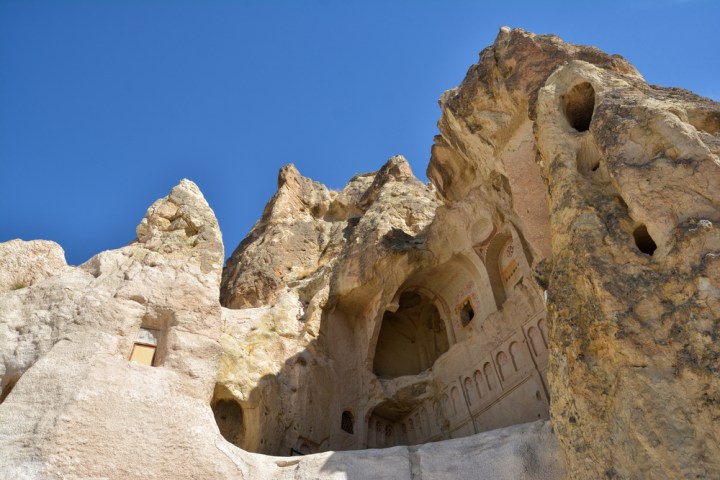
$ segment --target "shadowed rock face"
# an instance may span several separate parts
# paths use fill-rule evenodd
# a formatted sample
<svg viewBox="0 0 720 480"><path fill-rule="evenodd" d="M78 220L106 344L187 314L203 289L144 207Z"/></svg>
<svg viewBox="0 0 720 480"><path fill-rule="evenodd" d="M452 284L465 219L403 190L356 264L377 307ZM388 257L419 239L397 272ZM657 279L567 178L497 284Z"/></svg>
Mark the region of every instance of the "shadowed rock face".
<svg viewBox="0 0 720 480"><path fill-rule="evenodd" d="M302 176L292 164L279 171L278 191L251 232L223 266L223 246L217 221L196 185L185 180L149 208L132 245L99 254L78 268L65 265L60 247L50 242L6 242L0 251L0 478L509 478L720 478L718 459L720 295L719 259L720 106L686 91L650 86L622 57L505 27L459 86L441 96L442 115L427 174L433 183L423 186L402 156L393 157L377 172L355 176L342 191L333 191ZM135 362L135 350L152 353L145 365ZM292 458L271 457L247 451L279 455L325 452Z"/></svg>

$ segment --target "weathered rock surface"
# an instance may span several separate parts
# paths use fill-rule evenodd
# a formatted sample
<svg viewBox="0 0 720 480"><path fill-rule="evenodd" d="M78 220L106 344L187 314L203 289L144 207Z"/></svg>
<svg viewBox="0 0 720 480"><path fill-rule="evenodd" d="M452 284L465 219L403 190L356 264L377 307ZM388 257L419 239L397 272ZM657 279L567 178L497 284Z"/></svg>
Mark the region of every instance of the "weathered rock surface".
<svg viewBox="0 0 720 480"><path fill-rule="evenodd" d="M321 479L338 480L351 479L414 480L418 478L440 480L452 480L460 478L470 478L506 480L524 479L529 480L554 480L564 477L563 461L555 438L548 423L540 421L483 433L469 437L413 447L400 446L391 448L346 452L328 452L300 457L273 457L249 454L240 457L236 455L241 450L235 449L228 452L239 463L245 463L242 469L245 479Z"/></svg>
<svg viewBox="0 0 720 480"><path fill-rule="evenodd" d="M718 476L717 449L718 387L717 362L717 278L711 266L717 253L718 181L718 104L683 91L649 86L626 60L589 47L565 44L556 37L504 29L457 89L445 93L440 103L443 111L428 173L441 201L411 248L373 250L372 222L360 203L348 204L361 221L347 239L314 240L299 213L316 208L313 226L326 231L328 194L316 185L311 195L295 193L316 203L282 201L284 185L250 239L235 252L224 275L223 300L228 307L260 307L236 314L225 334L226 356L219 378L225 396L239 401L249 421L243 447L270 453L304 447L312 451L392 444L396 430L406 431L419 418L429 418L431 434L423 441L471 434L444 403L445 395L466 401L474 431L495 427L472 409L489 397L496 418L502 418L508 408L528 414L534 408L524 400L535 388L512 398L493 398L489 378L513 392L517 387L503 371L502 361L508 351L517 375L523 368L513 344L528 346L535 368L536 380L538 400L543 398L545 354L531 336L543 331L544 310L542 292L528 280L533 267L547 295L552 324L549 332L551 413L574 478L689 478ZM450 350L436 358L429 372L389 379L376 369L384 343L379 333L386 318L401 318L403 293L426 292L446 323ZM253 274L240 272L257 269L254 258L263 258L273 279L271 292L254 297ZM332 433L343 410L355 413L360 437L346 441ZM412 242L388 204L377 204L397 230L383 230ZM287 225L268 236L272 209L279 203ZM476 321L460 325L464 298L469 298ZM236 324L255 324L251 348ZM344 243L328 264L319 261L321 251ZM520 251L515 273L509 273L506 255ZM518 317L521 335L514 338L508 326ZM237 371L264 371L262 377L239 377ZM307 410L301 399L311 399L322 415ZM261 369L235 368L249 358ZM460 363L458 351L471 352L472 361ZM320 326L307 331L294 320ZM295 264L304 266L297 277L290 272ZM290 252L290 260L286 265L278 252Z"/></svg>
<svg viewBox="0 0 720 480"><path fill-rule="evenodd" d="M459 87L445 93L426 186L416 179L404 157L393 157L378 172L355 176L342 191L333 191L301 175L291 164L280 171L277 191L247 239L239 245L223 269L223 245L215 216L195 184L185 180L150 207L131 245L98 255L79 267L66 266L60 247L50 242L7 242L0 247L0 478L534 478L720 478L720 373L720 232L720 106L686 91L650 86L623 58L549 37L503 28ZM154 332L152 366L130 362L149 331Z"/></svg>
<svg viewBox="0 0 720 480"><path fill-rule="evenodd" d="M286 291L277 294L278 302L272 307L238 310L221 309L219 301L219 275L223 252L216 220L194 183L183 181L165 198L153 204L137 229L138 239L127 247L99 254L80 267L70 269L28 287L4 293L0 298L3 401L0 405L0 479L105 478L394 478L450 478L473 474L495 478L554 479L562 475L563 465L558 446L547 420L466 438L424 446L313 455L302 457L271 457L245 452L223 438L216 423L224 424L218 414L232 415L232 410L218 410L224 387L214 385L222 338L225 370L246 378L249 384L262 385L262 374L275 368L278 359L292 352L262 352L278 343L278 337L297 335L297 329L286 331L284 312L294 314L292 328L301 323L298 299ZM405 160L395 158L379 174L367 176L365 192L376 194L376 206L396 196L408 196L400 217L377 211L364 219L382 227L366 229L364 236L391 232L398 218L418 218L405 213L416 210L415 215L433 210L432 190L413 179ZM127 361L140 327L159 331L158 351L152 366ZM364 246L370 251L403 251L405 243L394 240L382 247L381 236ZM229 363L235 349L252 353ZM401 224L410 231L415 222ZM212 391L216 417L210 407ZM267 329L268 320L277 326Z"/></svg>
<svg viewBox="0 0 720 480"><path fill-rule="evenodd" d="M221 431L235 444L247 450L274 455L410 445L459 437L548 417L546 325L542 289L532 280L531 261L549 249L549 238L539 238L533 251L523 236L522 221L516 213L495 205L511 205L508 190L493 184L474 189L459 202L439 204L434 187L418 182L404 158L394 156L379 172L354 177L341 192L333 192L301 176L292 165L281 170L279 189L256 226L227 262L221 292L224 309L223 355L213 404ZM548 231L547 214L533 224ZM225 423L231 408L233 420Z"/></svg>
<svg viewBox="0 0 720 480"><path fill-rule="evenodd" d="M212 458L213 441L218 435L208 407L220 354L221 310L217 299L224 252L216 219L195 184L183 180L167 198L154 203L138 229L139 239L127 247L99 254L80 267L64 271L28 287L0 294L0 371L3 401L0 405L0 478L173 478L178 472L174 457L179 454L193 458ZM154 329L160 333L154 367L127 362L139 327ZM235 470L221 462L207 462L198 470L219 479ZM184 463L188 477L194 476L192 464Z"/></svg>
<svg viewBox="0 0 720 480"><path fill-rule="evenodd" d="M65 259L63 249L56 243L44 240L36 240L27 242L17 239L0 244L0 292L25 288L51 276L56 275L68 269Z"/></svg>
<svg viewBox="0 0 720 480"><path fill-rule="evenodd" d="M554 427L567 455L572 478L720 478L718 419L720 415L718 288L720 173L720 105L686 91L649 86L622 58L605 55L595 49L564 44L555 37L537 36L518 30L503 30L458 88L442 95L443 116L428 173L448 202L462 201L472 189L491 183L499 174L512 192L512 206L522 219L535 218L525 185L542 178L547 187L552 253L540 270L549 296L551 413ZM517 145L527 145L524 162L537 161L541 176L534 167L522 168L522 160L506 162L508 151L518 152ZM531 244L546 235L523 231ZM543 198L531 192L533 202L540 203Z"/></svg>
<svg viewBox="0 0 720 480"><path fill-rule="evenodd" d="M376 174L357 175L341 192L332 191L320 184L302 176L293 165L284 166L279 173L278 191L266 207L262 217L229 259L224 274L221 295L222 304L231 308L257 307L274 303L282 291L323 272L330 274L338 256L349 256L343 249L353 248L367 249L366 253L375 257L369 250L383 247L380 240L394 228L405 231L410 236L418 234L431 218L437 205L434 199L434 188L424 185L415 178L406 160L401 155L393 158ZM372 258L363 258L368 268L372 267ZM386 242L395 241L390 237L386 237Z"/></svg>
<svg viewBox="0 0 720 480"><path fill-rule="evenodd" d="M370 379L365 364L374 323L361 318L356 337L345 320L328 320L339 298L357 293L359 302L368 302L352 315L375 314L381 303L380 295L392 296L409 267L408 257L417 256L425 240L426 229L437 207L434 189L415 178L406 160L400 156L391 158L379 172L355 176L341 192L334 192L304 177L291 165L281 169L278 192L268 204L263 216L248 237L231 256L224 272L221 300L228 307L251 307L239 311L225 310L224 356L218 379L222 388L220 397L238 401L243 409L244 438L237 444L249 450L272 454L287 454L305 444L312 450L361 448L362 435L347 438L337 429L343 406L356 402L357 392L344 390L340 384L351 374L357 374L355 381L368 390Z"/></svg>

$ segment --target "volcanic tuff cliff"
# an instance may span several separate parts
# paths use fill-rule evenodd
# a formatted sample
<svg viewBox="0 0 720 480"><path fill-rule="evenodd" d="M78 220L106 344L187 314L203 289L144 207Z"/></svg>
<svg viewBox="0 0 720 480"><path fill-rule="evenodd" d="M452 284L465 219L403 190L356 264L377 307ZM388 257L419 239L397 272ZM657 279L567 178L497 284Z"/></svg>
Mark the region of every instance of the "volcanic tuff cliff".
<svg viewBox="0 0 720 480"><path fill-rule="evenodd" d="M0 478L531 478L720 478L718 421L720 416L720 233L720 105L683 90L651 86L622 57L505 27L458 87L444 94L426 185L415 178L405 158L394 156L378 172L355 176L341 192L301 176L292 164L279 171L278 190L254 228L222 268L223 248L217 220L196 186L185 180L150 208L137 229L137 240L123 249L101 253L78 268L65 265L61 248L49 241L0 243Z"/></svg>

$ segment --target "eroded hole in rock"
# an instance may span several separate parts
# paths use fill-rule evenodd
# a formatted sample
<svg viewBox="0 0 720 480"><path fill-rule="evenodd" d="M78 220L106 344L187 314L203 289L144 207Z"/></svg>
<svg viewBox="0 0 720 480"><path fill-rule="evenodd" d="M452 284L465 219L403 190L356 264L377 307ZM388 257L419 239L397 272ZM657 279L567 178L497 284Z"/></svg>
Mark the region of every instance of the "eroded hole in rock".
<svg viewBox="0 0 720 480"><path fill-rule="evenodd" d="M588 131L592 120L595 104L595 90L589 82L583 82L571 88L566 94L562 96L562 102L565 115L570 125L579 132Z"/></svg>
<svg viewBox="0 0 720 480"><path fill-rule="evenodd" d="M463 326L467 326L474 317L475 313L471 303L468 298L463 305L460 312L460 316L461 322Z"/></svg>
<svg viewBox="0 0 720 480"><path fill-rule="evenodd" d="M402 293L399 307L396 312L386 311L383 318L375 355L373 370L376 375L385 378L391 378L407 375L414 375L428 369L441 354L448 350L449 345L445 326L435 305L428 298L422 298L419 294L412 292ZM406 299L403 303L403 294ZM413 300L408 303L407 299Z"/></svg>
<svg viewBox="0 0 720 480"><path fill-rule="evenodd" d="M234 399L226 387L220 385L216 385L211 405L217 425L224 438L238 447L243 448L243 443L245 432L243 410L239 403Z"/></svg>
<svg viewBox="0 0 720 480"><path fill-rule="evenodd" d="M699 131L712 135L716 135L720 134L720 112L716 111L709 111L697 109L691 109L687 111L688 122Z"/></svg>
<svg viewBox="0 0 720 480"><path fill-rule="evenodd" d="M643 253L652 256L657 248L657 246L655 242L649 233L645 225L641 225L634 230L633 234L637 248Z"/></svg>
<svg viewBox="0 0 720 480"><path fill-rule="evenodd" d="M581 142L576 154L576 164L579 172L584 175L589 175L598 170L600 164L601 154L591 136L586 136Z"/></svg>

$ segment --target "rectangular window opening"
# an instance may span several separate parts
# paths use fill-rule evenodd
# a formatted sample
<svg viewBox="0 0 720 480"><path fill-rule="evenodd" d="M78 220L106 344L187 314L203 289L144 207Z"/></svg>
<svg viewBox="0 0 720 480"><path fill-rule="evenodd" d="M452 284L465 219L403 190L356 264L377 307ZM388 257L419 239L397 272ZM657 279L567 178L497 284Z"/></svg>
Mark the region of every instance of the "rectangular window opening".
<svg viewBox="0 0 720 480"><path fill-rule="evenodd" d="M158 341L157 342L158 332L154 330L143 328L139 328L130 357L130 361L149 366L154 366L155 355L156 353Z"/></svg>

